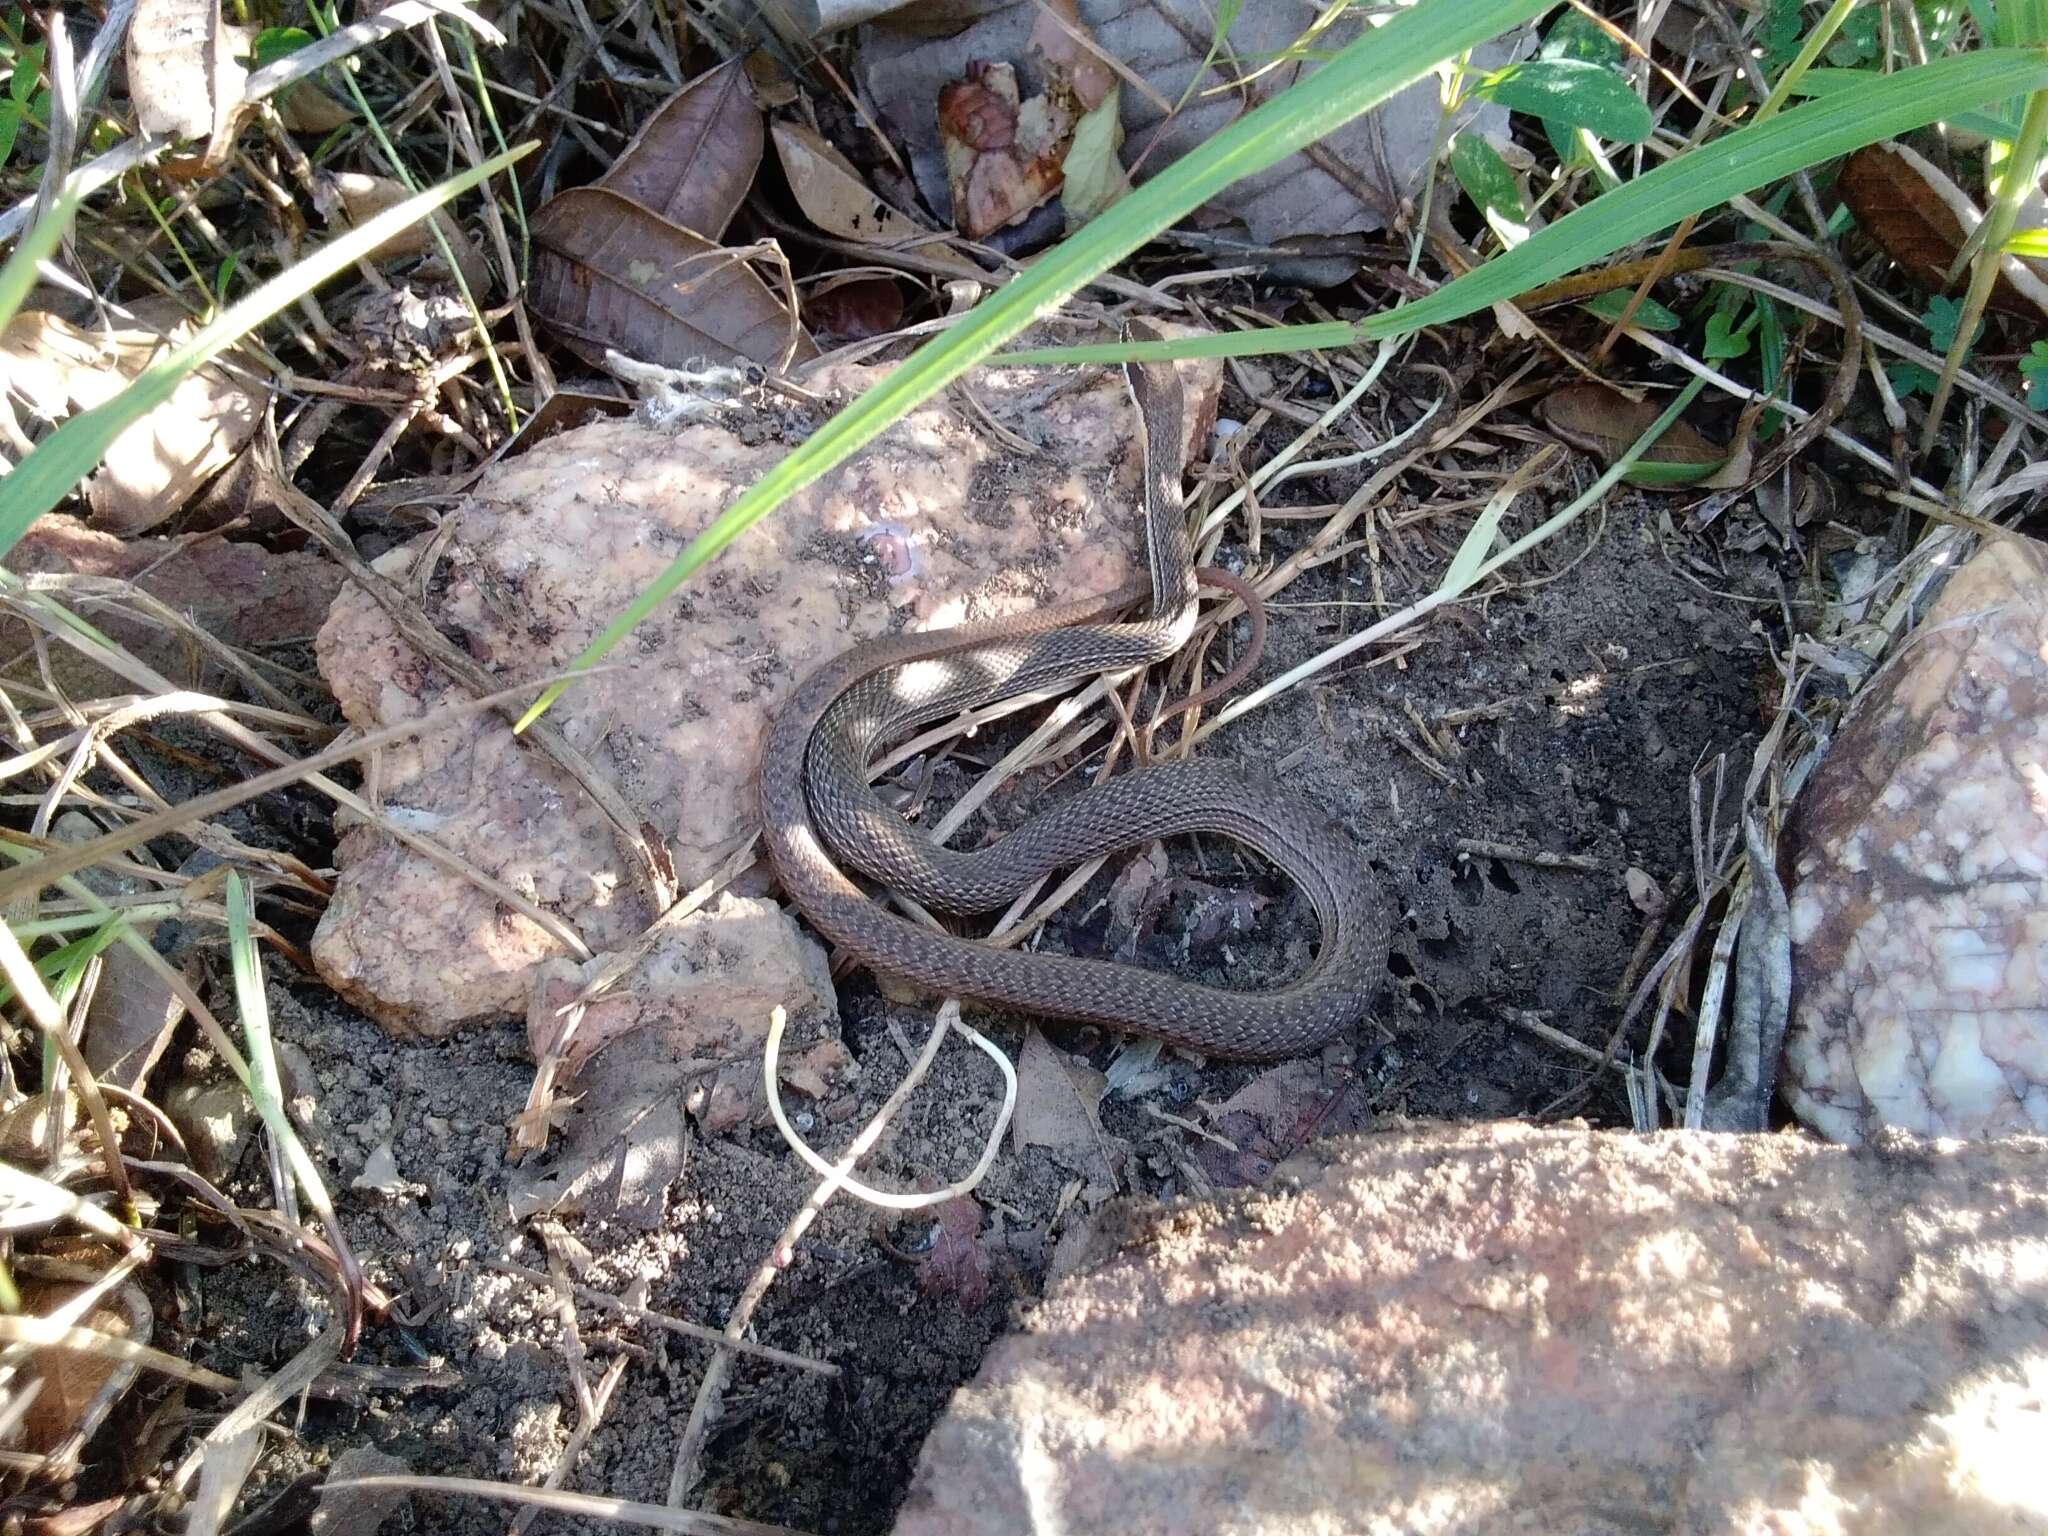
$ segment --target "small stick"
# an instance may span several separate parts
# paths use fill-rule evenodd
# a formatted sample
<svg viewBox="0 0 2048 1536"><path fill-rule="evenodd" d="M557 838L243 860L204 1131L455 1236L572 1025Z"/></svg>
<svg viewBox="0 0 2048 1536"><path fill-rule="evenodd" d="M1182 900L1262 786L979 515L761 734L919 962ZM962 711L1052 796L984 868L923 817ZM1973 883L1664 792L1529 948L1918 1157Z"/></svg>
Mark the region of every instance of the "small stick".
<svg viewBox="0 0 2048 1536"><path fill-rule="evenodd" d="M1590 873L1621 873L1618 866L1591 856L1559 853L1470 838L1458 838L1455 845L1459 852L1475 856L1529 864L1537 867L1567 869Z"/></svg>
<svg viewBox="0 0 2048 1536"><path fill-rule="evenodd" d="M637 1306L620 1297L572 1281L569 1288L576 1299L603 1310L620 1313L630 1321L647 1323L657 1328L790 1367L830 1377L842 1374L838 1366L743 1339L734 1339L716 1329ZM542 1285L550 1283L547 1275L509 1260L485 1259L479 1261L487 1269Z"/></svg>

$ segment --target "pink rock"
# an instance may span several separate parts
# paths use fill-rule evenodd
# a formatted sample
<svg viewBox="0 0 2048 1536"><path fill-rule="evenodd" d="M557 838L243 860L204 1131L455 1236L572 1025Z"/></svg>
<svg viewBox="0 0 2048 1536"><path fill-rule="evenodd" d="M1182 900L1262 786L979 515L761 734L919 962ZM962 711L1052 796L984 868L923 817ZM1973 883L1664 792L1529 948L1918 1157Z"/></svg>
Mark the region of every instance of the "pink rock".
<svg viewBox="0 0 2048 1536"><path fill-rule="evenodd" d="M316 550L276 553L255 544L219 539L122 538L93 530L71 517L52 513L39 518L6 556L7 568L19 574L50 574L131 582L224 643L245 648L313 637L342 583L340 568ZM157 623L136 618L103 601L81 595L64 602L177 683L204 682L206 673L194 670L194 648ZM127 692L133 687L92 670L94 689ZM17 624L3 626L10 650L26 639Z"/></svg>
<svg viewBox="0 0 2048 1536"><path fill-rule="evenodd" d="M1416 1127L1316 1144L1326 1166L1296 1192L1128 1214L1117 1257L1054 1289L1020 1333L1000 1341L927 1439L895 1536L994 1536L1055 1529L1065 1536L1278 1536L1318 1532L1408 1536L1504 1531L1630 1536L1643 1531L1812 1533L2039 1532L2048 1516L2040 1459L2048 1378L2048 1314L2040 1288L2048 1242L2048 1140L1931 1146L1890 1131L1861 1153L1798 1136L1632 1135L1505 1125Z"/></svg>
<svg viewBox="0 0 2048 1536"><path fill-rule="evenodd" d="M1131 578L1140 551L1132 406L1114 374L992 370L973 375L971 396L990 418L1044 453L1024 458L949 401L927 405L748 533L607 658L618 670L577 682L550 715L671 849L681 889L699 882L753 826L752 780L765 727L797 681L840 650L906 622L938 626L1111 589ZM669 430L621 419L574 429L493 468L432 540L386 558L392 575L429 548L435 565L419 576L432 620L499 676L532 677L565 665L720 512L815 424L784 409L733 404ZM598 953L626 945L655 915L608 823L572 781L495 719L466 722L380 756L374 779L387 808L569 922ZM391 1028L431 1035L523 1010L531 971L560 950L536 925L367 827L342 839L338 889L314 940L313 955L328 983ZM352 588L339 597L319 638L319 663L351 723L365 730L424 715L457 692L400 639L380 608ZM1192 429L1205 438L1221 370L1190 364ZM839 366L804 380L821 393L859 394L881 371Z"/></svg>
<svg viewBox="0 0 2048 1536"><path fill-rule="evenodd" d="M1796 855L1791 896L1794 994L1785 1061L1787 1097L1798 1116L1831 1139L1854 1144L1887 1125L1931 1136L1980 1137L2048 1129L2048 550L2031 541L1993 540L1955 574L1902 653L1863 690L1801 797L1791 836Z"/></svg>

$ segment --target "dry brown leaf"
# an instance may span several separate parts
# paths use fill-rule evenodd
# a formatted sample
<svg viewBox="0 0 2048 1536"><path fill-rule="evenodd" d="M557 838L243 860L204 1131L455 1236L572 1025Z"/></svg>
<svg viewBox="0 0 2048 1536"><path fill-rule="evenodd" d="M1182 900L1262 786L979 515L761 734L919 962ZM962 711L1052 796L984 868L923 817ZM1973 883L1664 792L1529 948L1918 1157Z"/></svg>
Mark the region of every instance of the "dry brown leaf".
<svg viewBox="0 0 2048 1536"><path fill-rule="evenodd" d="M30 1351L23 1381L40 1381L41 1389L21 1422L22 1448L34 1454L48 1454L66 1445L87 1442L140 1373L135 1364L73 1350L46 1349ZM94 1301L82 1315L67 1316L67 1325L146 1345L151 1339L154 1319L146 1296L131 1282ZM21 1283L23 1307L27 1315L46 1318L82 1295L85 1288L76 1284L30 1280Z"/></svg>
<svg viewBox="0 0 2048 1536"><path fill-rule="evenodd" d="M714 242L722 235L751 186L764 149L762 118L741 59L734 59L691 80L661 106L596 185L656 213L667 221Z"/></svg>
<svg viewBox="0 0 2048 1536"><path fill-rule="evenodd" d="M584 355L600 362L607 346L645 361L676 367L746 360L777 368L816 356L816 346L778 297L740 258L607 189L576 188L552 198L533 219L534 256L530 300L533 309Z"/></svg>
<svg viewBox="0 0 2048 1536"><path fill-rule="evenodd" d="M850 241L899 244L929 233L879 199L854 167L824 137L802 124L778 122L771 129L778 155L798 204L812 223L825 232Z"/></svg>
<svg viewBox="0 0 2048 1536"><path fill-rule="evenodd" d="M209 142L241 98L244 73L237 60L233 36L223 27L218 0L138 0L126 40L128 92L142 133Z"/></svg>
<svg viewBox="0 0 2048 1536"><path fill-rule="evenodd" d="M396 179L351 172L321 174L320 189L330 200L322 210L331 219L338 214L352 225L363 223L413 195ZM485 257L445 206L429 215L444 237L473 295L487 294L492 277ZM371 260L439 256L427 223L420 220L373 250Z"/></svg>
<svg viewBox="0 0 2048 1536"><path fill-rule="evenodd" d="M1011 1128L1012 1144L1018 1151L1034 1145L1048 1148L1058 1162L1096 1183L1115 1184L1099 1115L1099 1105L1107 1085L1102 1073L1070 1059L1034 1028L1027 1035L1017 1063L1017 1104Z"/></svg>
<svg viewBox="0 0 2048 1536"><path fill-rule="evenodd" d="M1925 159L1896 143L1881 143L1861 149L1846 159L1839 177L1840 193L1860 227L1911 280L1937 293L1958 290L1968 281L1962 275L1952 284L1948 275L1969 232L1982 218L1966 193ZM1994 285L1989 307L2022 316L2038 317L2042 309L2023 295L2003 272Z"/></svg>
<svg viewBox="0 0 2048 1536"><path fill-rule="evenodd" d="M1074 96L1083 112L1099 107L1117 82L1117 74L1090 45L1094 36L1079 15L1076 0L1042 0L1029 38L1029 47L1042 58L1049 78Z"/></svg>
<svg viewBox="0 0 2048 1536"><path fill-rule="evenodd" d="M902 290L893 279L881 277L858 277L819 285L805 297L804 314L815 336L840 343L864 340L893 331L901 324L904 306Z"/></svg>
<svg viewBox="0 0 2048 1536"><path fill-rule="evenodd" d="M299 80L275 98L279 118L289 133L323 136L355 121L354 110L343 104L309 80Z"/></svg>
<svg viewBox="0 0 2048 1536"><path fill-rule="evenodd" d="M252 434L261 416L261 395L216 365L192 373L178 384L170 398L119 436L84 488L95 526L126 537L141 532L173 515L231 459ZM87 331L46 312L24 311L0 333L0 371L12 397L50 424L113 399L165 348L191 334L190 322L177 323L167 333L137 328L103 334ZM146 306L135 306L139 319Z"/></svg>
<svg viewBox="0 0 2048 1536"><path fill-rule="evenodd" d="M1061 164L1071 133L1074 117L1042 94L1021 102L1014 68L1004 63L971 66L968 78L950 83L938 96L938 119L956 224L970 238L979 239L1021 221L1058 191L1062 180Z"/></svg>
<svg viewBox="0 0 2048 1536"><path fill-rule="evenodd" d="M1604 384L1582 380L1552 391L1537 404L1537 415L1557 437L1588 452L1607 464L1613 463L1658 419L1664 407L1650 400L1637 400ZM1730 451L1726 446L1713 444L1681 418L1642 456L1647 463L1682 465L1716 465L1728 459Z"/></svg>

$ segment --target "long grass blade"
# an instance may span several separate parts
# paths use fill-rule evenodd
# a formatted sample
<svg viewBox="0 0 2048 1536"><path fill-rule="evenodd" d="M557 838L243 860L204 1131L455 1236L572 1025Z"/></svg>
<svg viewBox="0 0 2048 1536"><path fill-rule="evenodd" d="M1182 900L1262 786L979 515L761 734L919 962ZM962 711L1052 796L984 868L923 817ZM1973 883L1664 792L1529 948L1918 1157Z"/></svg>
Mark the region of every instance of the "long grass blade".
<svg viewBox="0 0 2048 1536"><path fill-rule="evenodd" d="M1172 164L1050 251L838 414L770 470L688 545L661 575L577 658L577 668L596 661L753 523L838 464L1100 273L1232 183L1270 166L1385 100L1447 59L1495 37L1549 8L1549 0L1422 0L1335 54L1317 73L1239 119L1192 153ZM529 724L561 694L566 682L547 689L519 724Z"/></svg>
<svg viewBox="0 0 2048 1536"><path fill-rule="evenodd" d="M4 557L35 519L51 509L96 467L120 434L170 397L178 382L263 322L438 207L504 169L535 147L531 142L462 173L392 207L310 255L228 308L177 348L146 369L114 399L71 417L34 448L0 485L0 557ZM34 228L24 237L23 250L39 238Z"/></svg>
<svg viewBox="0 0 2048 1536"><path fill-rule="evenodd" d="M1586 266L1695 214L1823 161L2005 98L2048 89L2048 50L2003 48L1954 57L1839 89L1759 125L1743 128L1676 158L1565 216L1502 255L1426 297L1352 325L1337 323L1279 327L1171 342L1036 349L1003 355L1004 364L1114 363L1128 359L1249 356L1384 339L1459 319Z"/></svg>
<svg viewBox="0 0 2048 1536"><path fill-rule="evenodd" d="M79 209L83 198L68 185L52 205L48 214L26 232L0 272L0 331L10 323L34 285L38 265L55 251Z"/></svg>

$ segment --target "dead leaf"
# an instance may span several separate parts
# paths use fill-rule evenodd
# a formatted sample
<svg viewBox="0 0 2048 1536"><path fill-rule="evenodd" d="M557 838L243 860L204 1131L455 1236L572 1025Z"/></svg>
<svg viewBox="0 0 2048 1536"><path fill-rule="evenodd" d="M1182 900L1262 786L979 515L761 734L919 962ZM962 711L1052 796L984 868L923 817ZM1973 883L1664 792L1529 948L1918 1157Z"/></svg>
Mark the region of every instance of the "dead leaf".
<svg viewBox="0 0 2048 1536"><path fill-rule="evenodd" d="M1662 413L1663 407L1652 400L1637 400L1609 386L1581 379L1543 396L1536 409L1539 419L1559 438L1610 464L1622 456ZM1701 483L1731 459L1731 449L1710 442L1681 418L1646 452L1630 479L1638 483ZM1666 478L1659 478L1658 466L1664 467Z"/></svg>
<svg viewBox="0 0 2048 1536"><path fill-rule="evenodd" d="M1983 217L1967 194L1929 161L1899 143L1879 143L1855 152L1844 162L1839 179L1840 193L1860 227L1913 282L1935 292L1951 292L1967 284L1966 272L1952 282L1948 275L1969 233ZM2028 317L2038 317L2044 307L2039 297L2031 303L2015 285L2008 263L1994 285L1989 307ZM2048 299L2048 283L2040 291Z"/></svg>
<svg viewBox="0 0 2048 1536"><path fill-rule="evenodd" d="M1102 1074L1075 1062L1053 1046L1039 1030L1029 1031L1017 1063L1017 1103L1011 1127L1012 1145L1019 1150L1033 1146L1048 1147L1056 1161L1094 1182L1113 1185L1116 1181L1097 1111L1107 1083Z"/></svg>
<svg viewBox="0 0 2048 1536"><path fill-rule="evenodd" d="M1084 114L1076 123L1063 164L1062 204L1070 231L1107 209L1131 189L1118 154L1124 138L1119 113L1120 92L1113 86L1102 102Z"/></svg>
<svg viewBox="0 0 2048 1536"><path fill-rule="evenodd" d="M210 142L242 97L244 72L237 61L234 37L223 27L218 0L138 0L126 39L128 94L143 134Z"/></svg>
<svg viewBox="0 0 2048 1536"><path fill-rule="evenodd" d="M1356 1073L1311 1059L1290 1061L1260 1074L1210 1114L1210 1126L1236 1149L1205 1140L1195 1154L1204 1171L1218 1186L1243 1187L1263 1184L1279 1164L1316 1138L1364 1129L1372 1117L1364 1089Z"/></svg>
<svg viewBox="0 0 2048 1536"><path fill-rule="evenodd" d="M363 223L413 195L403 184L391 178L351 172L323 173L317 184L323 199L322 212L332 221L337 215L353 226ZM482 254L445 206L429 216L446 240L473 296L488 293L492 273ZM438 256L438 251L426 220L410 226L373 250L371 260Z"/></svg>
<svg viewBox="0 0 2048 1536"><path fill-rule="evenodd" d="M981 64L971 67L967 78L947 85L938 97L938 118L956 225L970 238L979 239L1024 219L1057 191L1061 183L1060 164L1074 119L1058 111L1044 94L1020 102L1015 69L1007 64Z"/></svg>
<svg viewBox="0 0 2048 1536"><path fill-rule="evenodd" d="M772 129L776 150L797 202L810 221L824 232L855 242L901 244L929 233L877 198L857 171L827 140L804 124L777 122Z"/></svg>
<svg viewBox="0 0 2048 1536"><path fill-rule="evenodd" d="M20 1448L38 1456L87 1443L138 1376L138 1365L74 1350L32 1350L24 1363L23 1385L39 1381L42 1387L21 1421ZM93 1301L80 1315L65 1306L82 1296L86 1287L71 1283L23 1279L20 1283L24 1313L147 1345L153 1334L153 1314L146 1295L132 1281Z"/></svg>
<svg viewBox="0 0 2048 1536"><path fill-rule="evenodd" d="M902 290L894 280L882 277L855 277L819 285L805 297L804 313L814 335L837 342L859 341L894 331L901 325L904 307Z"/></svg>
<svg viewBox="0 0 2048 1536"><path fill-rule="evenodd" d="M716 241L724 232L751 187L763 152L763 122L741 59L733 59L693 79L665 101L596 184L708 240Z"/></svg>
<svg viewBox="0 0 2048 1536"><path fill-rule="evenodd" d="M1664 909L1665 904L1661 889L1655 879L1645 871L1635 866L1629 866L1624 872L1624 882L1631 904L1641 913L1647 916L1658 916Z"/></svg>
<svg viewBox="0 0 2048 1536"><path fill-rule="evenodd" d="M356 112L308 79L293 82L276 100L279 118L289 133L298 135L324 136L355 121Z"/></svg>
<svg viewBox="0 0 2048 1536"><path fill-rule="evenodd" d="M120 435L84 486L94 526L127 537L143 531L174 515L205 483L226 466L253 433L261 415L261 398L253 388L215 364L181 379L170 398ZM40 310L19 313L0 334L0 368L9 394L49 425L113 399L161 352L192 333L191 322L180 320L165 333L139 328L96 334Z"/></svg>
<svg viewBox="0 0 2048 1536"><path fill-rule="evenodd" d="M954 1295L963 1311L977 1309L988 1300L992 1289L985 1256L979 1237L983 1214L980 1205L970 1196L961 1195L934 1207L938 1225L930 1250L917 1269L919 1288L929 1296Z"/></svg>
<svg viewBox="0 0 2048 1536"><path fill-rule="evenodd" d="M1113 922L1128 932L1147 926L1170 895L1170 863L1163 844L1155 841L1140 855L1130 860L1113 880L1108 899L1108 906Z"/></svg>
<svg viewBox="0 0 2048 1536"><path fill-rule="evenodd" d="M1237 90L1229 57L1221 55L1200 75L1218 19L1214 0L1148 0L1142 4L1085 4L1097 48L1153 88L1144 92L1124 79L1119 112L1131 157L1154 174L1212 139L1234 120L1323 67L1320 57L1354 40L1372 23L1358 7L1337 17L1316 41L1317 58L1290 57L1308 11L1289 5L1250 4L1240 7L1227 33L1228 56L1274 65ZM1466 104L1445 121L1438 84L1425 78L1271 169L1232 184L1208 203L1200 217L1211 224L1235 220L1255 243L1290 245L1299 236L1368 233L1385 228L1423 194L1441 139L1472 124L1491 136L1506 136L1509 115L1496 105ZM925 201L964 231L970 222L958 199L948 202L953 164L935 103L951 84L970 78L973 61L1021 62L1049 32L1039 3L981 7L943 27L932 24L930 3L877 19L864 32L856 67L888 130L909 149L912 170ZM1490 71L1534 51L1535 33L1527 28L1474 51L1473 67ZM1191 84L1195 90L1171 117L1166 110Z"/></svg>
<svg viewBox="0 0 2048 1536"><path fill-rule="evenodd" d="M1094 112L1117 88L1117 75L1091 44L1094 35L1079 16L1076 0L1041 0L1027 46L1041 57L1050 82L1073 97L1082 113Z"/></svg>
<svg viewBox="0 0 2048 1536"><path fill-rule="evenodd" d="M529 303L579 351L599 362L607 346L644 361L675 367L746 360L777 368L816 356L817 348L774 292L738 257L608 189L591 187L562 192L541 208L531 224L535 247Z"/></svg>

